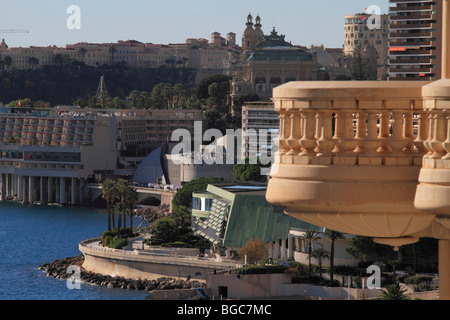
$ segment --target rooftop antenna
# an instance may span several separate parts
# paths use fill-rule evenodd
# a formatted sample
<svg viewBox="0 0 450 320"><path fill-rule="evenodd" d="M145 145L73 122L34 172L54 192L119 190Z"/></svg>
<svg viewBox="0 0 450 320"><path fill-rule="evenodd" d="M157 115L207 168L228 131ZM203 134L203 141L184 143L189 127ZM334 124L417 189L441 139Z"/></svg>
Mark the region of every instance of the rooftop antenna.
<svg viewBox="0 0 450 320"><path fill-rule="evenodd" d="M97 90L96 97L98 99L100 98L102 93L105 92L107 96L108 95L107 88L106 90L106 85L104 80L104 76L102 75L100 79L99 85Z"/></svg>

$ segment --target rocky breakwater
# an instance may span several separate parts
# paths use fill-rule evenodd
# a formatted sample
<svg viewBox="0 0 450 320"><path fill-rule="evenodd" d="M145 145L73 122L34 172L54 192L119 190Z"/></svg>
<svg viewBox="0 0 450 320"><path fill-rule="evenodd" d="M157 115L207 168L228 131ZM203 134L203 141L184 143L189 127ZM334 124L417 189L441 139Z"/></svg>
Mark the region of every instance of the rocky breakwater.
<svg viewBox="0 0 450 320"><path fill-rule="evenodd" d="M70 257L62 260L58 260L51 263L39 266L39 269L44 271L47 276L65 280L72 276L73 273L68 272L68 268L73 265L79 267L80 273L80 277L82 282L101 286L105 286L109 288L117 288L135 290L143 290L150 291L161 290L184 289L206 288L206 284L195 280L191 281L166 277L151 280L147 279L127 279L123 277L111 277L113 276L99 274L87 271L82 266L85 257L81 255L77 257Z"/></svg>

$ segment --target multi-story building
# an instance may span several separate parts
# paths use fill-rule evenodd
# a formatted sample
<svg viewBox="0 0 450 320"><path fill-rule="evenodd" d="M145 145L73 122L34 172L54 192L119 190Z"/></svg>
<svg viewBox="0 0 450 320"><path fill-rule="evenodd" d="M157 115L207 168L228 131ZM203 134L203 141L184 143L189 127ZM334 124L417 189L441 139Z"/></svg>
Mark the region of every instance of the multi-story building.
<svg viewBox="0 0 450 320"><path fill-rule="evenodd" d="M276 141L273 141L278 138L279 126L279 115L275 112L273 102L247 102L242 108L242 138L243 148L242 152L245 157L266 156L272 156L277 150Z"/></svg>
<svg viewBox="0 0 450 320"><path fill-rule="evenodd" d="M295 228L303 230L312 229L321 232L323 229L288 216L284 214L284 208L280 206L273 206L265 201L266 185L241 185L225 184L223 185L208 185L206 191L193 193L192 224L193 230L207 239L214 245L225 250L226 255L230 256L244 246L248 241L258 239L266 245L269 257L278 258L293 257L293 237L290 237L290 230Z"/></svg>
<svg viewBox="0 0 450 320"><path fill-rule="evenodd" d="M376 63L376 71L375 80L380 78L387 73L388 60L389 24L389 15L384 14L380 16L380 25L374 28L369 28L367 19L365 19L366 15L363 13L345 16L345 30L344 55L348 57L353 57L357 54L364 55L370 52L372 48L377 52Z"/></svg>
<svg viewBox="0 0 450 320"><path fill-rule="evenodd" d="M274 27L270 35L265 36L256 46L254 50L245 50L243 56L242 62L234 65L232 76L233 77L231 95L233 97L252 94L257 94L262 100L271 98L273 88L279 85L290 81L311 80L316 80L319 66L315 60L313 54L301 47L293 45L285 40L285 35L279 35Z"/></svg>
<svg viewBox="0 0 450 320"><path fill-rule="evenodd" d="M173 129L181 127L193 133L195 121L201 121L201 112L173 110L174 111L163 110L161 115L158 110L97 110L60 107L53 109L0 108L0 170L2 199L13 198L26 202L52 202L77 204L84 201L84 185L86 180L93 181L100 180L107 176L132 176L140 162L156 145L170 140ZM163 118L163 122L154 119Z"/></svg>
<svg viewBox="0 0 450 320"><path fill-rule="evenodd" d="M442 17L442 1L438 0L420 1L391 0L390 14L391 22L390 26L389 63L389 80L421 80L430 81L440 79L441 75L441 55Z"/></svg>
<svg viewBox="0 0 450 320"><path fill-rule="evenodd" d="M157 68L162 66L185 67L194 69L200 74L196 82L211 74L223 73L230 61L238 60L241 54L241 49L236 44L236 34L229 32L225 40L217 31L211 35L211 42L205 39L187 39L185 43L175 44L161 44L143 43L135 40L121 41L114 43L90 43L82 42L74 44L69 44L64 48L54 46L44 47L14 48L9 48L4 41L0 44L0 52L2 56L10 56L12 60L12 67L23 70L36 68L46 65L54 65L62 63L65 58L81 61L90 66L108 65L121 62L131 67L144 68Z"/></svg>

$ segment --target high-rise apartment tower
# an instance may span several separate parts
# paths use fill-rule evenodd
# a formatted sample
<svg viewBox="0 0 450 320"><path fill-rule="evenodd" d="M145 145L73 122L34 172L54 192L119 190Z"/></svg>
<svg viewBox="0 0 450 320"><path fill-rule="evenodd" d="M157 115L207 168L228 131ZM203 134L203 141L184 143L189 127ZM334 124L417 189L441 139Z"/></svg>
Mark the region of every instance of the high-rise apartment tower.
<svg viewBox="0 0 450 320"><path fill-rule="evenodd" d="M389 80L420 80L431 81L440 79L441 75L441 48L442 26L442 0L390 0L390 22L389 67Z"/></svg>

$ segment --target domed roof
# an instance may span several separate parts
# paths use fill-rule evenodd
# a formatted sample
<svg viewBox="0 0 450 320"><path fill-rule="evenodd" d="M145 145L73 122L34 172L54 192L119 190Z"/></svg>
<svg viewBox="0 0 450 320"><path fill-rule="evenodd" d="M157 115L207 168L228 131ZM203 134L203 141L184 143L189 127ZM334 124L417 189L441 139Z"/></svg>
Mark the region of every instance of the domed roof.
<svg viewBox="0 0 450 320"><path fill-rule="evenodd" d="M258 48L280 47L293 47L293 45L292 44L285 41L285 36L283 35L278 35L278 34L274 27L270 35L264 36L264 40L257 45Z"/></svg>

